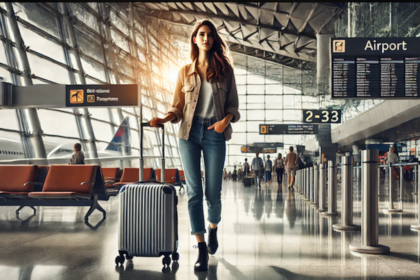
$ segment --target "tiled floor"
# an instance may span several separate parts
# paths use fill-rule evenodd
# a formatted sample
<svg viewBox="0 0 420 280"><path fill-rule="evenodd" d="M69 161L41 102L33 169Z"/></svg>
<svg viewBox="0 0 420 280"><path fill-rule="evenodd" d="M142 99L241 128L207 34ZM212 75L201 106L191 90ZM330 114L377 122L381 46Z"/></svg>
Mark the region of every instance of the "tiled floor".
<svg viewBox="0 0 420 280"><path fill-rule="evenodd" d="M386 214L379 211L379 243L391 247L391 254L376 256L350 254L349 243L360 242L360 232L341 233L332 230L331 225L340 221L340 216L323 218L300 195L288 191L286 187L279 190L276 183L259 189L232 182L224 182L222 198L223 202L222 222L218 232L220 248L216 255L210 258L209 272L194 274L193 267L197 254L195 238L191 236L187 208L187 197L185 192L179 193L179 244L180 262L172 264L170 269L162 270L161 259L151 258L134 258L132 263L126 262L124 267L116 267L114 261L117 254L117 225L118 197L101 203L108 214L107 219L102 221L100 212L95 212L90 219L91 225L86 225L83 220L87 207L75 208L39 207L36 215L32 217L30 208L22 210L19 218L14 213L17 207L0 207L0 279L14 280L85 279L254 279L262 280L273 279L420 279L420 234L410 230L410 224L417 224L417 204L413 203L415 196L411 195L412 187L407 185L404 197L404 212L400 214ZM356 196L354 206L354 224L360 224L360 198ZM381 195L379 209L387 208L386 196ZM381 194L385 194L386 190L381 188Z"/></svg>

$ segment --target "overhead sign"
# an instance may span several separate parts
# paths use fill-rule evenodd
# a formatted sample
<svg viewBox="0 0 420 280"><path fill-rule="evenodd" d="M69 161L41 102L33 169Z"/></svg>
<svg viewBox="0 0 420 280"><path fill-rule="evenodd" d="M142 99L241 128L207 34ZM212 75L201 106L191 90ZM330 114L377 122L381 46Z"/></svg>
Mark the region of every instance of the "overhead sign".
<svg viewBox="0 0 420 280"><path fill-rule="evenodd" d="M419 86L420 74L419 70L420 60L420 52L418 48L420 42L420 38L412 37L405 37L397 38L384 37L380 38L332 38L330 43L331 65L331 78L330 85L332 98L351 98L370 99L374 98L389 99L419 98L420 84Z"/></svg>
<svg viewBox="0 0 420 280"><path fill-rule="evenodd" d="M136 84L122 85L113 85L66 85L66 107L110 107L114 106L117 107L128 106L126 107L138 106L138 92Z"/></svg>
<svg viewBox="0 0 420 280"><path fill-rule="evenodd" d="M253 146L257 147L268 148L283 148L285 144L277 142L273 143L256 142L255 143L254 141Z"/></svg>
<svg viewBox="0 0 420 280"><path fill-rule="evenodd" d="M303 110L303 122L306 123L341 123L341 110Z"/></svg>
<svg viewBox="0 0 420 280"><path fill-rule="evenodd" d="M317 134L318 132L318 127L317 125L309 124L270 124L268 125L264 124L260 124L259 134L262 135L267 134L271 135L292 134Z"/></svg>
<svg viewBox="0 0 420 280"><path fill-rule="evenodd" d="M241 152L244 153L275 153L277 152L277 148L275 147L260 147L249 145L244 145L246 146L241 146Z"/></svg>

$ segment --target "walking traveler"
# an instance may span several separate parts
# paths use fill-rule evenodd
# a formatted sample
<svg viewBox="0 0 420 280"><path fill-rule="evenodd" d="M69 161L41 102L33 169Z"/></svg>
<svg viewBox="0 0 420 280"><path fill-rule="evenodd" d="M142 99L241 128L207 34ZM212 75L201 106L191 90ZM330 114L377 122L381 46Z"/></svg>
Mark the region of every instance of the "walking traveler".
<svg viewBox="0 0 420 280"><path fill-rule="evenodd" d="M289 151L289 152L286 157L285 163L287 172L288 180L288 189L294 190L293 186L296 173L296 166L298 162L297 156L293 151L293 146L290 146Z"/></svg>
<svg viewBox="0 0 420 280"><path fill-rule="evenodd" d="M267 183L271 184L271 175L273 167L272 162L269 155L267 155L267 161L265 163L265 183Z"/></svg>
<svg viewBox="0 0 420 280"><path fill-rule="evenodd" d="M284 160L282 159L282 155L283 154L279 153L277 158L275 159L274 163L274 167L272 167L276 170L272 170L276 172L277 176L277 182L280 187L282 184L282 179L284 171Z"/></svg>
<svg viewBox="0 0 420 280"><path fill-rule="evenodd" d="M197 239L199 252L197 260L194 266L195 271L208 271L208 253L215 254L218 248L217 232L219 223L221 219L221 195L223 172L226 153L226 141L231 140L232 130L231 122L236 122L240 119L237 89L232 65L228 56L229 52L228 46L220 36L217 29L210 20L205 19L197 22L193 28L190 39L190 56L192 63L182 67L179 72L171 109L164 119L156 118L150 121L151 126L168 122L177 123L182 120L178 135L180 153L186 178L188 199L188 208L192 233ZM207 201L208 209L209 233L206 245L204 234L206 233L203 204L203 195ZM205 194L203 188L200 176L200 161L201 153L203 153L205 173Z"/></svg>
<svg viewBox="0 0 420 280"><path fill-rule="evenodd" d="M245 158L245 161L243 165L243 169L244 175L245 177L249 175L250 171L250 167L248 161L247 163L247 158Z"/></svg>
<svg viewBox="0 0 420 280"><path fill-rule="evenodd" d="M262 159L259 157L259 153L257 151L256 156L252 161L251 168L254 172L254 176L255 182L256 187L262 188L261 187L261 181L263 174L263 168L264 168Z"/></svg>

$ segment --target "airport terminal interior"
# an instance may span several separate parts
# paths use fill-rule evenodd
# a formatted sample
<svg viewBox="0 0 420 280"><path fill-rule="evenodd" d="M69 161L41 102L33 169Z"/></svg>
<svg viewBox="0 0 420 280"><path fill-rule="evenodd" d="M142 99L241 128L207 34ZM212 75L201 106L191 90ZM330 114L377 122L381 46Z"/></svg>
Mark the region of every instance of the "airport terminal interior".
<svg viewBox="0 0 420 280"><path fill-rule="evenodd" d="M132 279L420 279L420 165L420 3L414 2L4 2L0 4L0 280ZM227 138L224 165L213 169L203 156L194 166L184 161L191 150L185 148L191 123L196 124L194 92L203 96L207 91L195 89L196 83L178 88L183 66L191 63L194 24L209 19L214 28L210 38L220 44L218 35L227 46L226 54L233 69L232 83L217 80L211 101L218 123L232 115L231 124L221 134ZM196 190L204 191L205 241L215 237L215 231L209 229L208 213L217 211L206 186L220 186L221 219L217 226L218 250L210 256L205 271L195 271L196 256L202 252L192 228L192 198ZM163 119L168 113L183 117L156 129L149 124L153 118ZM178 110L175 92L181 97L185 109ZM217 52L211 49L207 52L217 66ZM224 154L215 147L214 158ZM200 182L201 187L193 188L194 182Z"/></svg>

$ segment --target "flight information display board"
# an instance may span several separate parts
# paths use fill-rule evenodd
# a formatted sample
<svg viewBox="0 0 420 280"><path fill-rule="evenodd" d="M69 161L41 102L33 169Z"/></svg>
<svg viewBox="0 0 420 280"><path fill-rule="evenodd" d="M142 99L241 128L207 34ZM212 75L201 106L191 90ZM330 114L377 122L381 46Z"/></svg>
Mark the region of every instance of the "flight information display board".
<svg viewBox="0 0 420 280"><path fill-rule="evenodd" d="M292 134L317 134L318 132L318 126L313 124L260 124L259 134L262 135L267 134L271 135Z"/></svg>
<svg viewBox="0 0 420 280"><path fill-rule="evenodd" d="M258 142L254 142L252 145L252 146L266 148L282 148L284 147L284 143L277 142L273 143Z"/></svg>
<svg viewBox="0 0 420 280"><path fill-rule="evenodd" d="M330 44L331 64L331 78L330 83L331 97L339 99L350 98L370 99L374 98L389 99L420 98L419 76L420 52L418 47L420 43L420 38L410 37L394 38L384 37L382 38L332 38Z"/></svg>

